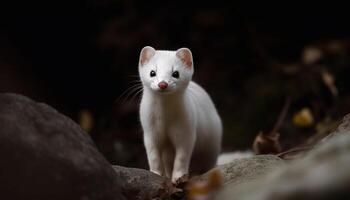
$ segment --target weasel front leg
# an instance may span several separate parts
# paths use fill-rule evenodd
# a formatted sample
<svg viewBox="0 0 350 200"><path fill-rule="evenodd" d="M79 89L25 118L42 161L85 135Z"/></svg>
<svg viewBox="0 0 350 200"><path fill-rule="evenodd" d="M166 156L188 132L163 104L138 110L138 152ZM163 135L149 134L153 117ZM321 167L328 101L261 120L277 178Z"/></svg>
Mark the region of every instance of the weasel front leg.
<svg viewBox="0 0 350 200"><path fill-rule="evenodd" d="M163 168L161 156L160 151L158 147L152 139L151 139L149 134L145 134L144 137L144 142L146 150L148 162L149 163L150 171L159 175L162 176L164 175L164 168Z"/></svg>
<svg viewBox="0 0 350 200"><path fill-rule="evenodd" d="M174 167L172 175L172 182L174 183L178 182L179 179L187 175L188 175L189 171L190 159L191 158L189 155L189 149L185 150L186 149L178 149L176 152L176 154L174 162Z"/></svg>
<svg viewBox="0 0 350 200"><path fill-rule="evenodd" d="M170 145L166 147L167 148L162 149L162 158L163 162L164 170L166 177L171 178L172 176L172 174L174 162L175 153L172 146L170 146L171 144L167 144Z"/></svg>
<svg viewBox="0 0 350 200"><path fill-rule="evenodd" d="M172 181L173 183L177 183L179 181L180 177L181 179L189 175L189 168L193 150L195 142L195 133L192 129L191 131L187 132L186 131L179 133L182 136L178 135L178 136L174 138L176 139L175 144L175 154L174 165L172 175Z"/></svg>

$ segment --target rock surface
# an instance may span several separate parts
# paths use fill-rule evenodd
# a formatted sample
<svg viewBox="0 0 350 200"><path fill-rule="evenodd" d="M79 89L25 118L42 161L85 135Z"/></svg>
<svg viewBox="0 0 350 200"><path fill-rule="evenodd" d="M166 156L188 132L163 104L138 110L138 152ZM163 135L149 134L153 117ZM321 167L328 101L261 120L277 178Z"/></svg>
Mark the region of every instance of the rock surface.
<svg viewBox="0 0 350 200"><path fill-rule="evenodd" d="M332 134L332 137L320 143L315 149L310 152L303 158L295 161L267 175L247 184L237 185L227 185L216 197L216 199L224 200L228 199L251 200L263 200L308 199L350 199L350 173L349 169L350 163L350 135L349 124L343 124L349 122L348 116L337 130L336 134Z"/></svg>
<svg viewBox="0 0 350 200"><path fill-rule="evenodd" d="M120 179L111 166L98 151L89 136L78 125L49 106L45 104L35 102L23 96L12 94L0 94L0 199L72 199L79 200L102 199L107 200L112 199L116 199L120 200L125 199L121 192L119 183Z"/></svg>
<svg viewBox="0 0 350 200"><path fill-rule="evenodd" d="M132 199L169 199L172 194L176 192L176 188L171 183L170 179L160 176L151 172L147 170L134 168L128 168L114 165L113 167L116 172L118 177L121 177L121 184L122 192L127 198Z"/></svg>
<svg viewBox="0 0 350 200"><path fill-rule="evenodd" d="M217 167L198 177L193 178L193 180L206 181L210 175L212 171L219 170L222 178L222 185L234 185L239 184L257 179L259 176L267 174L276 168L284 165L284 161L276 156L270 155L256 155L258 156L253 156L249 158L245 158L237 159L229 164L220 165Z"/></svg>
<svg viewBox="0 0 350 200"><path fill-rule="evenodd" d="M23 96L11 94L0 94L0 199L77 199L86 200L101 199L105 200L120 199L144 200L153 199L183 199L183 194L171 184L170 180L152 173L147 170L115 166L111 166L98 151L89 136L76 124L71 120L45 104L37 103ZM304 157L287 164L278 157L270 155L261 155L238 159L230 163L219 166L202 175L191 178L188 189L191 199L207 197L223 200L230 199L246 200L323 199L350 199L350 173L349 169L350 163L350 115L347 115L336 131L322 141ZM215 179L212 172L220 172L221 179ZM212 190L214 185L220 182L219 187ZM193 183L208 183L207 185L198 184Z"/></svg>

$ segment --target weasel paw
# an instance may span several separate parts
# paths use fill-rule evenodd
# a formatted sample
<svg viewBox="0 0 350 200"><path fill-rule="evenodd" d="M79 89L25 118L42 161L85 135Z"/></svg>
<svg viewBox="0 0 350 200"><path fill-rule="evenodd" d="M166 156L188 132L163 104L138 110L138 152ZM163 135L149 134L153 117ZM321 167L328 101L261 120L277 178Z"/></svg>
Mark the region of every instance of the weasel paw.
<svg viewBox="0 0 350 200"><path fill-rule="evenodd" d="M175 186L178 187L182 188L188 181L189 179L189 175L187 174L182 175L181 177L173 179L173 181L172 181Z"/></svg>

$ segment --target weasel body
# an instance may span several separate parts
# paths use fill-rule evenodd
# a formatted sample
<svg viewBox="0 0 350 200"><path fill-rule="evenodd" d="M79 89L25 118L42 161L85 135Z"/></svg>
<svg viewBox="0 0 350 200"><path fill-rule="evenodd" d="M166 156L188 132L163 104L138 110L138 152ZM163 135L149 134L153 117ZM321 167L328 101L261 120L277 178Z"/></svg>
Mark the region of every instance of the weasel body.
<svg viewBox="0 0 350 200"><path fill-rule="evenodd" d="M141 52L139 63L139 72L143 87L143 94L140 106L140 117L141 123L144 133L144 140L149 166L151 171L157 174L169 177L174 183L182 177L189 174L198 174L203 173L215 166L218 155L221 150L222 124L221 120L211 99L205 90L200 86L191 80L194 71L192 54L190 50L186 48L182 48L176 51L157 51L150 47L144 47Z"/></svg>

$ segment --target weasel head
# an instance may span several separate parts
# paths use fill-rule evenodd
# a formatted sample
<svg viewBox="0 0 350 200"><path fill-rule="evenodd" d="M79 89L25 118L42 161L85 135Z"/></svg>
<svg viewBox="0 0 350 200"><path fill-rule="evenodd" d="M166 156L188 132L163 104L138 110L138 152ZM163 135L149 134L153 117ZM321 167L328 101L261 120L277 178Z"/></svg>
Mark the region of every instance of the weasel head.
<svg viewBox="0 0 350 200"><path fill-rule="evenodd" d="M176 51L170 51L156 50L150 46L146 46L141 50L139 62L139 75L144 87L146 87L152 91L161 94L167 94L172 93L186 89L190 81L191 81L194 70L193 65L193 60L191 51L187 48L181 48Z"/></svg>

